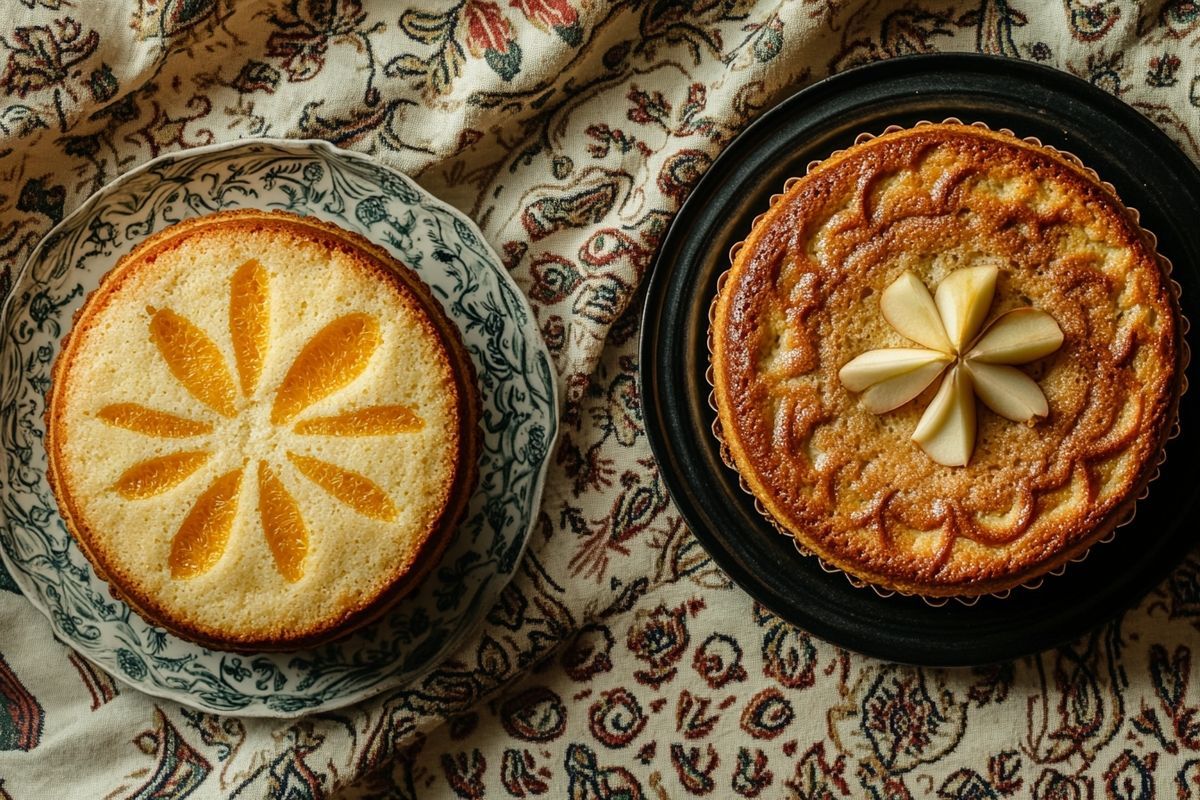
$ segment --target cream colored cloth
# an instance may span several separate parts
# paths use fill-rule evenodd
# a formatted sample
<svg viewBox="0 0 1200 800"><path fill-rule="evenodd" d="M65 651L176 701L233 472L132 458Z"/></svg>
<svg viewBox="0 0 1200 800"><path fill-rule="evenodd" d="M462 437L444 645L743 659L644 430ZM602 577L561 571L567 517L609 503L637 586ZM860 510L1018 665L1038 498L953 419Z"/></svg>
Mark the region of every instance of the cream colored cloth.
<svg viewBox="0 0 1200 800"><path fill-rule="evenodd" d="M722 146L763 110L818 78L865 61L931 50L978 50L1048 63L1082 76L1137 107L1196 157L1200 12L1191 3L982 0L978 3L682 0L469 0L412 7L356 0L72 2L68 0L8 0L0 32L0 251L4 286L48 227L106 182L159 153L247 136L325 138L396 167L476 219L531 301L561 377L565 419L539 520L517 577L475 637L421 684L333 713L285 722L204 715L118 685L53 639L48 624L5 580L0 595L0 798L333 797L505 798L853 797L1056 798L1200 795L1200 688L1190 684L1200 611L1200 563L1190 560L1137 608L1069 647L987 669L945 671L895 666L847 653L772 618L713 567L672 508L647 449L636 388L638 291L671 216Z"/></svg>

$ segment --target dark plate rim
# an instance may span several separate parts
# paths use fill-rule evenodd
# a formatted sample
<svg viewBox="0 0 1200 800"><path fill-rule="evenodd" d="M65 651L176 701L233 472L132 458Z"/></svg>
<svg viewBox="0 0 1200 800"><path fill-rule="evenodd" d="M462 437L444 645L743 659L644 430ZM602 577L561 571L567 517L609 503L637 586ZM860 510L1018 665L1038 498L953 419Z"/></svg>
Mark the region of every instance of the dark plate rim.
<svg viewBox="0 0 1200 800"><path fill-rule="evenodd" d="M1080 95L1100 113L1120 118L1127 127L1140 127L1145 138L1167 146L1196 198L1200 195L1200 170L1156 125L1125 103L1067 72L1036 63L976 53L947 53L907 56L864 65L818 81L776 104L749 125L719 153L680 209L659 246L646 287L646 302L642 313L638 384L648 441L660 467L663 482L686 523L711 557L736 584L771 612L832 643L871 656L929 666L969 666L1005 660L1050 648L1084 633L1123 611L1165 578L1191 546L1178 540L1165 550L1157 568L1141 578L1136 588L1117 601L1093 608L1087 624L1034 633L1024 640L999 646L992 641L956 649L934 648L932 652L892 649L874 639L813 615L793 615L754 575L748 574L728 553L725 541L702 524L697 511L679 499L687 497L685 478L668 467L674 459L673 448L660 421L664 412L657 380L662 341L659 335L665 305L662 301L677 267L671 263L673 248L689 235L693 206L706 200L706 188L743 155L741 148L799 106L814 104L841 91L921 70L931 73L1002 73L1010 80L1059 85L1062 91ZM1178 446L1170 450L1172 460L1181 460ZM1177 264L1175 277L1178 281L1183 271ZM954 108L948 108L944 116L954 116Z"/></svg>

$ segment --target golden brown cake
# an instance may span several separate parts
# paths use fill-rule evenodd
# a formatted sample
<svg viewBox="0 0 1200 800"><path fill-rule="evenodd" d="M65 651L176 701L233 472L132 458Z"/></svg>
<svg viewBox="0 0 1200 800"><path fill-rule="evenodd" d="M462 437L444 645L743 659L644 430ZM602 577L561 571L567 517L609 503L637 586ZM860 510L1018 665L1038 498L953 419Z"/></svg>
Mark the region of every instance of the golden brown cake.
<svg viewBox="0 0 1200 800"><path fill-rule="evenodd" d="M327 223L282 212L232 211L183 221L147 239L119 262L82 306L56 363L47 413L49 475L65 523L100 575L144 617L192 640L222 649L277 650L313 645L367 623L415 586L444 549L465 508L476 478L478 403L473 368L453 325L416 275L366 240Z"/></svg>
<svg viewBox="0 0 1200 800"><path fill-rule="evenodd" d="M1185 351L1175 293L1153 243L1112 191L1072 158L1040 145L977 126L946 123L893 131L859 143L811 167L756 221L720 285L710 332L716 425L727 458L773 523L822 560L880 588L933 597L982 595L1025 584L1081 555L1125 519L1155 473L1176 418Z"/></svg>

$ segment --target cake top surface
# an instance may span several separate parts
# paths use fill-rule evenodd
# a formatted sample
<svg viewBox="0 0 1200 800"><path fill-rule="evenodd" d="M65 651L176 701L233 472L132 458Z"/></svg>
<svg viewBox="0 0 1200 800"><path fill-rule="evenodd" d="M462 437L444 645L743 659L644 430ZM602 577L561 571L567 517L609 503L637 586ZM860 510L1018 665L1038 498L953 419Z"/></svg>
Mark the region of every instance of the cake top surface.
<svg viewBox="0 0 1200 800"><path fill-rule="evenodd" d="M290 215L235 211L181 223L143 243L110 273L80 311L56 368L48 419L52 482L69 525L98 568L134 603L176 630L216 642L268 642L310 637L370 607L417 568L414 563L440 526L464 467L459 463L464 407L457 357L445 339L430 298L409 274L393 270L386 260L334 227Z"/></svg>
<svg viewBox="0 0 1200 800"><path fill-rule="evenodd" d="M1078 554L1111 527L1152 475L1173 414L1178 385L1178 312L1152 244L1115 195L1071 159L1046 148L976 126L924 125L867 140L816 165L774 202L739 249L717 299L712 334L715 397L724 442L745 483L777 522L824 560L878 584L927 595L977 594L1011 587ZM929 448L930 417L957 381L975 396L987 396L984 360L999 367L1025 411L994 397L957 405L973 434L965 451L961 429ZM877 403L867 379L846 366L874 351L942 352L937 358L911 356L929 380ZM988 333L1009 324L1020 352L963 364ZM949 336L938 339L897 318L924 312ZM1038 348L1030 343L1052 327L1059 338ZM1042 326L1022 326L1036 315Z"/></svg>

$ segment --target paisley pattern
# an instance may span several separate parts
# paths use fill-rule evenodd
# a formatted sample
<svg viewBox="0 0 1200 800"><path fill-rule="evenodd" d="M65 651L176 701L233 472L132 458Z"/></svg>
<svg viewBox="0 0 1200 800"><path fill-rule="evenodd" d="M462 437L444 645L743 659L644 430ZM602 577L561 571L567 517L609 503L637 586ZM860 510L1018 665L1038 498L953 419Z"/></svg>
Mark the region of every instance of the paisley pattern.
<svg viewBox="0 0 1200 800"><path fill-rule="evenodd" d="M918 669L866 659L827 644L760 609L711 564L673 510L647 448L636 382L639 293L657 245L683 199L726 142L773 102L825 75L868 61L934 50L973 50L1051 63L1129 101L1198 158L1200 14L1192 3L999 0L853 0L741 1L463 0L398 5L372 0L136 0L102 15L66 0L18 0L0 23L0 290L6 294L40 237L106 183L162 154L153 201L129 207L125 224L100 216L57 244L111 256L169 209L244 202L250 178L225 171L197 186L178 151L250 137L317 138L373 158L338 155L339 173L283 144L275 155L295 167L274 172L269 196L317 212L326 205L401 252L420 247L430 233L415 184L472 218L532 308L529 321L549 347L563 432L537 431L497 372L481 389L498 404L489 429L527 462L551 462L524 556L510 535L521 512L502 491L472 509L483 544L444 559L431 581L429 602L399 613L386 634L363 642L362 657L432 667L352 706L293 719L254 719L150 698L124 684L165 679L226 684L295 712L294 698L328 692L341 668L351 683L357 666L333 648L283 660L229 654L202 665L121 610L91 579L30 582L0 569L0 797L573 798L1103 798L1200 797L1200 559L1192 557L1135 608L1076 642L1010 663L960 670ZM30 347L0 349L6 373L29 376L2 389L24 403L0 431L15 446L0 478L5 485L36 481L35 409L62 325L80 299L71 262L41 267L60 290L20 293ZM44 506L28 507L11 561L37 560L40 576L85 569ZM482 361L499 370L518 297L503 290L492 302L463 306ZM83 654L101 633L97 618L121 618L130 626L102 670L53 639L53 631ZM422 267L450 272L470 248L451 222ZM483 620L455 641L445 624L462 610ZM513 580L480 596L479 584L503 566ZM58 610L49 624L30 599Z"/></svg>

